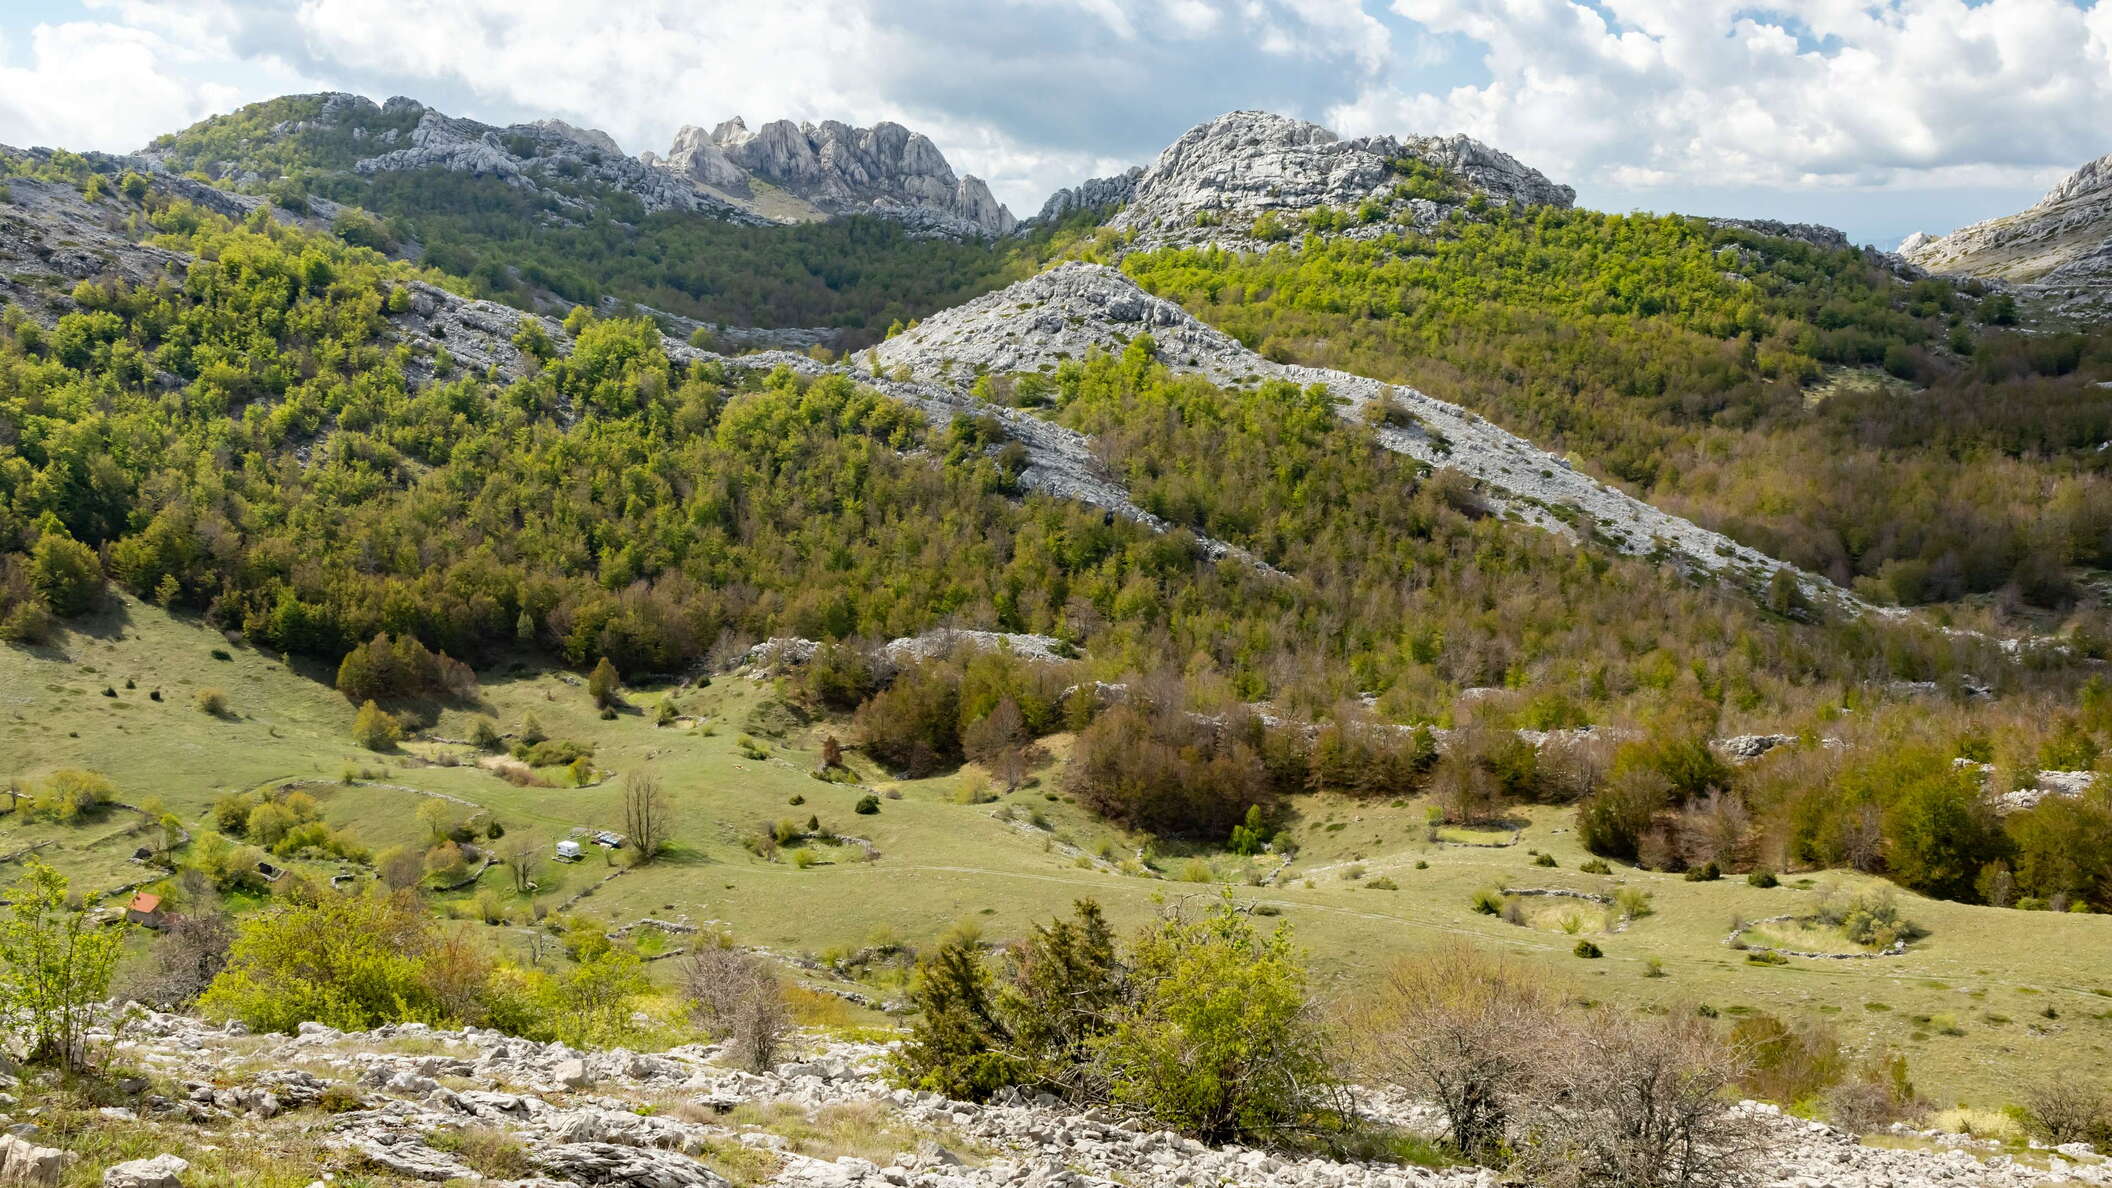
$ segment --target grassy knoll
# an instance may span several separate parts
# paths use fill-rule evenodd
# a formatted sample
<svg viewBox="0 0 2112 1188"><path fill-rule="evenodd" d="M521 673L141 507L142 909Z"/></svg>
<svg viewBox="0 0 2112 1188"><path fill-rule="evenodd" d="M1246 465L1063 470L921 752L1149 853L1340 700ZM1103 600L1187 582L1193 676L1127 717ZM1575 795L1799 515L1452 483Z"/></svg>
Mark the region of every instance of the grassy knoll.
<svg viewBox="0 0 2112 1188"><path fill-rule="evenodd" d="M1906 916L1929 933L1901 957L1754 966L1723 942L1736 923L1812 912L1830 874L1797 874L1768 890L1734 879L1700 883L1616 866L1612 875L1586 874L1568 810L1525 811L1513 845L1496 848L1432 838L1425 801L1304 797L1285 836L1299 847L1295 861L1145 846L1145 840L1099 823L1056 791L1056 765L1008 796L974 771L893 783L855 751L848 756L862 787L813 779L822 735L844 725L803 723L773 708L770 685L731 675L701 689L629 691L626 711L605 722L573 680L539 667L498 664L484 671L479 704L444 707L432 734L467 739L480 717L509 732L532 713L550 737L591 744L598 771L655 770L679 811L671 848L658 864L624 872L593 847L580 865L542 864L534 897L552 907L599 883L573 910L613 924L682 914L780 951L847 952L886 938L918 944L963 919L1001 939L1089 894L1120 924L1138 922L1165 902L1228 893L1292 923L1327 984L1346 993L1395 958L1459 937L1553 968L1584 998L1830 1018L1855 1047L1904 1050L1917 1083L1936 1102L2001 1103L2023 1080L2112 1060L2112 918L2008 911L1898 895ZM537 769L551 787L517 786L475 763L468 745L427 742L379 756L349 741L353 709L323 683L186 620L130 600L52 649L0 649L0 774L32 779L69 764L104 771L131 803L157 796L194 831L209 827L207 808L222 792L290 779L309 781L326 818L374 849L424 840L417 804L437 793L487 808L515 838L549 843L574 827L622 828L620 780L573 788L562 768ZM39 853L92 889L136 878L122 813L68 828L0 818L0 854L40 839L56 843ZM1647 891L1651 912L1615 934L1599 932L1597 904L1550 899L1550 926L1524 927L1472 910L1476 891L1524 887ZM788 842L767 860L749 844L781 818L803 833L809 820L851 842ZM466 914L476 893L489 889L511 910L523 907L504 868L495 867L474 887L439 897ZM1557 916L1574 906L1606 955L1580 961ZM224 688L232 714L218 719L195 708L197 691ZM675 726L654 725L665 696L682 716ZM854 811L869 789L880 796L877 814ZM350 787L337 782L349 768L372 777Z"/></svg>

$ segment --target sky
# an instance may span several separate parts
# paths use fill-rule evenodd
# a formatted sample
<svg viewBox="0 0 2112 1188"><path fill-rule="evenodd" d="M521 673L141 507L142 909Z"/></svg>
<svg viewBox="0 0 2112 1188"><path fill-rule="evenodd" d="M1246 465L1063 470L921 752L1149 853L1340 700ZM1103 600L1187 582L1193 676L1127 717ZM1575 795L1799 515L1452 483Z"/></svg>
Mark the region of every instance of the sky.
<svg viewBox="0 0 2112 1188"><path fill-rule="evenodd" d="M282 93L322 90L410 96L449 113L501 124L548 116L610 132L628 151L665 150L678 128L727 118L900 122L931 136L959 171L981 175L1016 213L1031 214L1052 189L1149 160L1188 127L1229 110L1257 107L1317 121L1345 135L1468 132L1576 188L1583 206L1820 221L1887 248L1914 229L1939 232L2026 206L2073 168L2112 150L2112 0L1148 0L14 0L0 4L0 143L125 151L207 115Z"/></svg>

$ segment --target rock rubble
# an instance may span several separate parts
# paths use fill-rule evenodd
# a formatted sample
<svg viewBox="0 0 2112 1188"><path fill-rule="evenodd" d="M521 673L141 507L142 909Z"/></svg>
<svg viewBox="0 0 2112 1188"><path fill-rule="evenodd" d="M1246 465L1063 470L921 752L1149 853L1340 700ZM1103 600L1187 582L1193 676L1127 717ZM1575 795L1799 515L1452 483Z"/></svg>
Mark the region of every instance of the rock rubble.
<svg viewBox="0 0 2112 1188"><path fill-rule="evenodd" d="M709 1163L735 1150L763 1183L818 1188L1099 1188L1115 1184L1295 1188L1495 1188L1498 1173L1480 1168L1431 1169L1201 1143L1142 1125L1106 1108L1079 1109L1014 1090L982 1106L890 1086L879 1075L885 1047L805 1037L800 1057L758 1074L717 1064L714 1046L683 1046L660 1054L578 1050L477 1029L444 1031L407 1023L354 1034L306 1023L297 1035L255 1037L181 1016L147 1013L119 1042L119 1055L190 1087L188 1100L145 1092L138 1114L180 1123L269 1117L263 1099L295 1084L333 1093L353 1108L318 1116L325 1145L409 1180L469 1179L478 1173L442 1136L475 1127L512 1138L540 1171L536 1184L619 1184L650 1188L719 1188L727 1182ZM2055 1184L2112 1185L2112 1169L2087 1148L2070 1147L2026 1161L1946 1136L1914 1132L1929 1149L1869 1148L1844 1131L1747 1102L1769 1134L1755 1188L2017 1188ZM858 1153L828 1159L804 1147L799 1125L820 1111L853 1109L873 1129ZM1376 1120L1427 1132L1435 1121L1426 1105L1381 1093L1358 1091L1359 1109Z"/></svg>

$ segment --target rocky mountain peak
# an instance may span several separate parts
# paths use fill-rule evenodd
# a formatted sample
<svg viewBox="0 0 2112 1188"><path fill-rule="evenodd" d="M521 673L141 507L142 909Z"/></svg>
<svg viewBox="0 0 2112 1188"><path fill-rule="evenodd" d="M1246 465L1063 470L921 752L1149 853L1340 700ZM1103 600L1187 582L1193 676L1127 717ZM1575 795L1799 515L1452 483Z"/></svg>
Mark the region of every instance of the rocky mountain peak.
<svg viewBox="0 0 2112 1188"><path fill-rule="evenodd" d="M2054 311L2095 318L2112 312L2112 154L2083 165L2049 190L2037 203L2023 211L1977 223L1939 237L1917 232L1902 243L1898 253L1909 262L1933 272L1991 278L2019 284L2025 296L2044 301Z"/></svg>
<svg viewBox="0 0 2112 1188"><path fill-rule="evenodd" d="M1296 216L1318 208L1356 208L1373 201L1390 210L1419 200L1429 208L1407 211L1418 223L1435 214L1441 202L1405 193L1400 184L1412 162L1421 162L1465 191L1515 205L1572 205L1575 192L1500 151L1465 136L1343 138L1319 124L1262 111L1233 111L1189 129L1135 177L1115 226L1136 231L1147 242L1238 239L1264 214ZM1051 199L1057 211L1088 204L1087 197L1121 198L1122 179L1101 179Z"/></svg>
<svg viewBox="0 0 2112 1188"><path fill-rule="evenodd" d="M696 180L724 189L729 183L715 179L735 171L766 182L810 204L824 214L878 213L940 228L951 222L967 234L1003 235L1017 223L979 178L956 176L943 154L929 138L888 120L863 129L836 120L802 123L776 119L753 130L737 115L717 125L706 138L698 129L684 128L664 164Z"/></svg>
<svg viewBox="0 0 2112 1188"><path fill-rule="evenodd" d="M2112 202L2112 154L2108 154L2078 168L2045 194L2033 209L2049 208L2073 201L2099 201Z"/></svg>

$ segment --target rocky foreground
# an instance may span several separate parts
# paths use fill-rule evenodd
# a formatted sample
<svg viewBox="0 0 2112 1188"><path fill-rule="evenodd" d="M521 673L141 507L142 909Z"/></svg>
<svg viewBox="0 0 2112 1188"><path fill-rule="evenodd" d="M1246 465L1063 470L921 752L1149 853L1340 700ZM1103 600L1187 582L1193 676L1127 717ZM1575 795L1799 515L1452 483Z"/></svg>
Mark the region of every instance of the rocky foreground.
<svg viewBox="0 0 2112 1188"><path fill-rule="evenodd" d="M208 1161L213 1182L250 1182L236 1152L269 1152L281 1175L290 1159L319 1181L358 1176L368 1183L465 1181L537 1185L719 1186L730 1183L887 1188L1083 1188L1090 1185L1242 1185L1311 1188L1489 1188L1500 1180L1494 1171L1338 1161L1202 1143L1132 1124L1110 1111L1066 1109L1047 1099L977 1105L890 1087L879 1075L883 1046L805 1036L799 1058L757 1075L721 1065L713 1046L689 1045L664 1052L582 1051L478 1029L442 1031L411 1023L350 1035L310 1022L295 1035L255 1036L181 1016L147 1013L115 1038L113 1067L136 1075L121 1084L131 1105L104 1107L90 1130L127 1136L126 1150L157 1147L157 1156L118 1162L42 1146L41 1105L0 1140L0 1176L19 1183L94 1182L125 1188L161 1188L204 1180L191 1162ZM1916 1188L1923 1185L2112 1185L2112 1166L2081 1147L2009 1155L1961 1136L1913 1135L1876 1148L1838 1130L1751 1105L1772 1133L1752 1184L1798 1188ZM1368 1095L1363 1109L1398 1126L1428 1126L1429 1113L1412 1103Z"/></svg>

